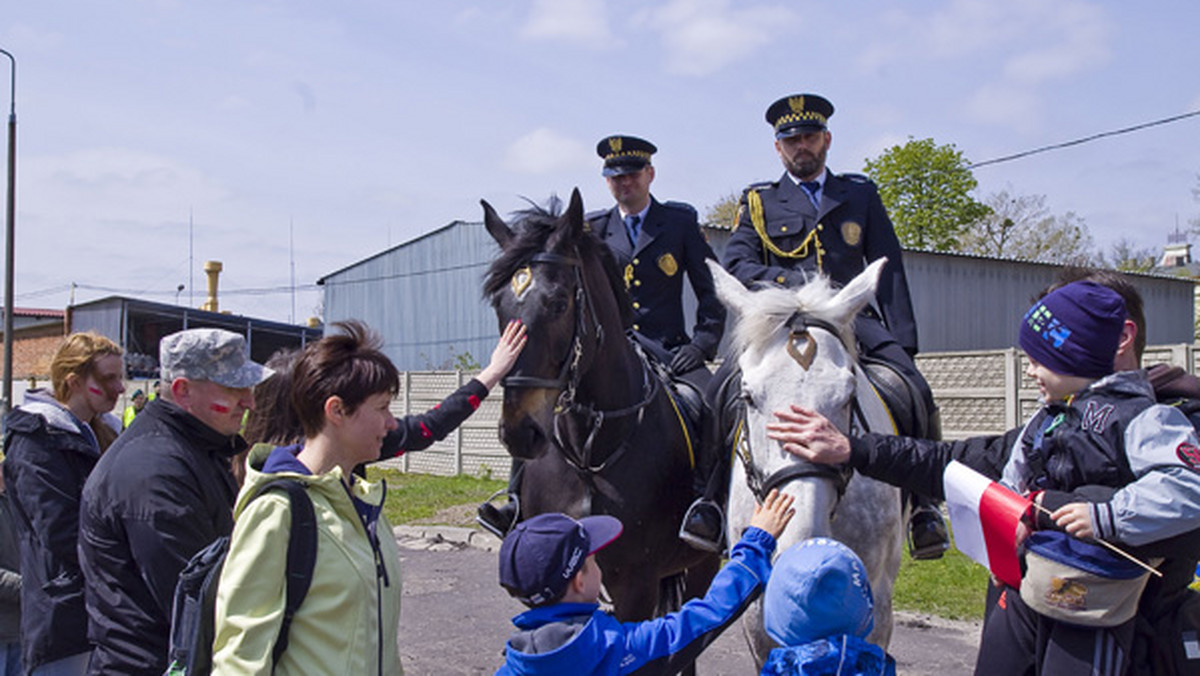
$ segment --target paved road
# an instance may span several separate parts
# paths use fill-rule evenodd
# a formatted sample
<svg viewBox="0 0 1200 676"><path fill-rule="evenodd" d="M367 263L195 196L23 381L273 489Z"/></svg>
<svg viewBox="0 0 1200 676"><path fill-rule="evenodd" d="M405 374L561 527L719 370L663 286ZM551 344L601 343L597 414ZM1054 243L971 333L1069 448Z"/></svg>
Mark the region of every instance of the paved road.
<svg viewBox="0 0 1200 676"><path fill-rule="evenodd" d="M472 534L477 546L412 537L415 533L401 529L401 553L404 584L404 596L399 635L403 664L409 676L490 674L503 663L502 648L511 631L510 617L524 608L498 585L495 552L486 548L495 544ZM897 658L899 675L950 675L971 673L977 645L978 626L967 623L953 623L907 614L899 615L890 651ZM699 672L705 675L753 674L755 668L739 631L733 628L715 642L699 660Z"/></svg>

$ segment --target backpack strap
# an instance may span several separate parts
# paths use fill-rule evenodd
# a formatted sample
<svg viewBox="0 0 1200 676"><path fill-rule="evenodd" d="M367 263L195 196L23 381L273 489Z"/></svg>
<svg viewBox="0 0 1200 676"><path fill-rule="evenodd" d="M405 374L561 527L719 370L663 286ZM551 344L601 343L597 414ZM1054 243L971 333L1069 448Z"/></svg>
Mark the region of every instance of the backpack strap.
<svg viewBox="0 0 1200 676"><path fill-rule="evenodd" d="M278 638L273 649L273 663L277 664L287 647L290 625L296 612L302 603L311 585L317 552L317 534L315 512L305 484L293 479L278 479L265 484L258 495L277 488L285 491L289 497L291 517L291 523L286 568L286 601Z"/></svg>

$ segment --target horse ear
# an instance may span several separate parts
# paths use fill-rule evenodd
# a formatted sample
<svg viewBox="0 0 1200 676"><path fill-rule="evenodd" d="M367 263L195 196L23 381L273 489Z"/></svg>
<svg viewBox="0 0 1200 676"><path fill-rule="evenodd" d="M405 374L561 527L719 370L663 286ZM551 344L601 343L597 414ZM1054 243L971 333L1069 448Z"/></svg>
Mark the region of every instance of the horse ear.
<svg viewBox="0 0 1200 676"><path fill-rule="evenodd" d="M490 204L485 200L480 201L484 211L484 222L487 230L499 245L501 249L505 249L514 237L513 232L507 225Z"/></svg>
<svg viewBox="0 0 1200 676"><path fill-rule="evenodd" d="M841 289L833 299L833 303L844 316L844 321L848 323L875 297L876 290L882 270L888 259L884 257L874 261L862 272Z"/></svg>
<svg viewBox="0 0 1200 676"><path fill-rule="evenodd" d="M740 316L750 300L751 293L739 280L729 273L716 261L711 259L705 261L713 276L717 296L728 309Z"/></svg>
<svg viewBox="0 0 1200 676"><path fill-rule="evenodd" d="M577 186L573 190L567 210L566 215L567 221L572 235L572 239L576 239L582 234L585 221L583 204L581 194Z"/></svg>

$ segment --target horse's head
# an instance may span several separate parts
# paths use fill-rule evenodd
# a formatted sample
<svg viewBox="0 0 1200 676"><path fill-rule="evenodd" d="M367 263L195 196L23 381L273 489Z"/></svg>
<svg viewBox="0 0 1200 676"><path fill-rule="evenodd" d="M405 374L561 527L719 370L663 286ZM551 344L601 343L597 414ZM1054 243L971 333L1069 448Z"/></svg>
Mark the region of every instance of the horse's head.
<svg viewBox="0 0 1200 676"><path fill-rule="evenodd" d="M526 459L539 453L551 433L555 409L564 391L577 386L580 376L587 371L604 339L605 327L619 335L621 326L631 320L623 288L616 287L616 265L606 247L587 231L580 192L575 189L565 213L559 213L559 203L553 197L547 210L535 207L520 213L515 227L510 228L486 201L482 202L486 228L500 246L501 253L488 270L483 291L495 308L501 328L513 319L520 319L528 329L528 343L505 382L501 437L512 455Z"/></svg>
<svg viewBox="0 0 1200 676"><path fill-rule="evenodd" d="M748 450L764 478L799 461L766 436L766 424L775 420L773 413L795 404L819 411L845 431L849 429L856 382L854 367L856 357L853 324L856 315L872 298L884 260L877 261L839 291L823 276L795 290L772 287L750 290L716 264L709 263L715 278L717 294L733 316L733 346L742 374L742 396L747 414L741 440L743 452ZM797 514L812 513L814 534L828 534L828 519L837 501L837 482L832 474L817 472L816 476L793 481L790 492L797 495Z"/></svg>

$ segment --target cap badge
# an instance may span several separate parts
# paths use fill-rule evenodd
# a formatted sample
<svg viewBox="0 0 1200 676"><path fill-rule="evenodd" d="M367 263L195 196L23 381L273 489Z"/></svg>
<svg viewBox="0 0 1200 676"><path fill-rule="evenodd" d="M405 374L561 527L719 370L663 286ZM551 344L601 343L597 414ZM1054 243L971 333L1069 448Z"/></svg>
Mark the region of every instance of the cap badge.
<svg viewBox="0 0 1200 676"><path fill-rule="evenodd" d="M790 108L793 112L798 114L804 112L805 108L805 98L802 96L793 96L788 99L788 103Z"/></svg>
<svg viewBox="0 0 1200 676"><path fill-rule="evenodd" d="M622 138L618 137L611 137L609 140L610 149L613 154L617 154L621 152L622 144Z"/></svg>
<svg viewBox="0 0 1200 676"><path fill-rule="evenodd" d="M672 254L668 253L660 257L657 261L658 267L669 277L674 276L678 271L678 264Z"/></svg>

